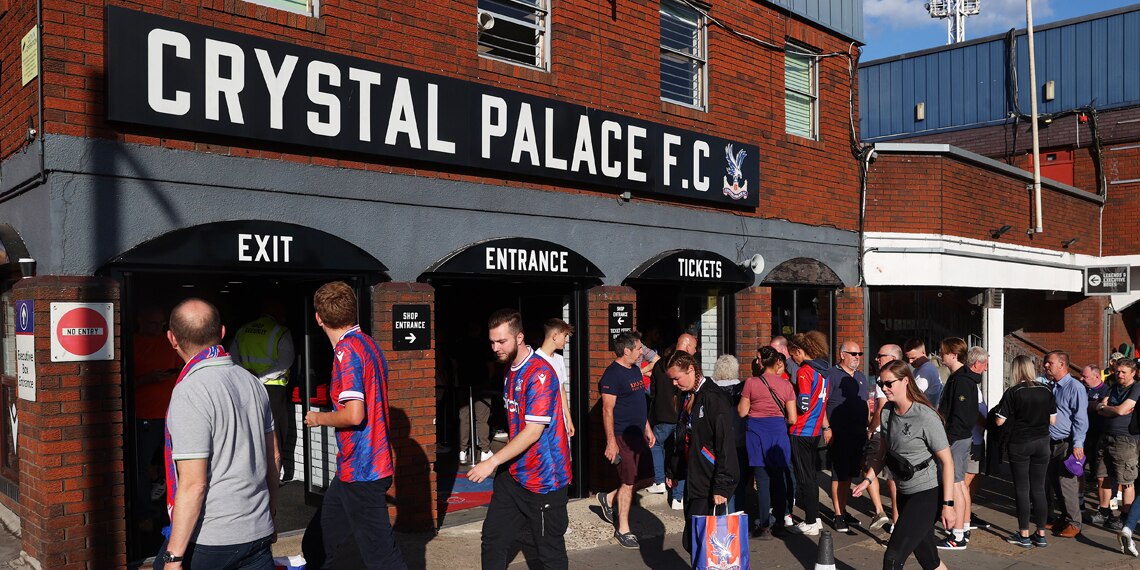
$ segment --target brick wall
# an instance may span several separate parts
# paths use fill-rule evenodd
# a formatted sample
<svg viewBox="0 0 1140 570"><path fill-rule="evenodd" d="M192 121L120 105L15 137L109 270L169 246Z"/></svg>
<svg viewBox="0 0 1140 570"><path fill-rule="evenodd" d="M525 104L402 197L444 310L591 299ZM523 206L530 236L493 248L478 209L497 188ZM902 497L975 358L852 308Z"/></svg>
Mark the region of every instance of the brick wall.
<svg viewBox="0 0 1140 570"><path fill-rule="evenodd" d="M36 21L36 2L26 2L4 1L0 6L0 31L7 40L6 48L0 54L0 69L6 70L0 77L0 151L0 157L6 157L25 148L27 144L26 134L29 126L39 127L37 123L28 123L36 120L38 103L37 81L33 80L26 85L22 85L20 42L24 35L34 28Z"/></svg>
<svg viewBox="0 0 1140 570"><path fill-rule="evenodd" d="M21 281L12 288L13 299L34 299L36 329L35 352L37 379L37 401L18 400L20 477L20 511L23 549L44 568L73 570L122 567L126 566L122 397L118 335L115 341L116 360L106 361L52 363L50 355L50 301L113 302L115 327L120 330L119 288L113 281L95 278L46 276Z"/></svg>
<svg viewBox="0 0 1140 570"><path fill-rule="evenodd" d="M996 242L1091 255L1099 255L1099 228L1100 207L1095 202L1048 189L1042 191L1044 233L1028 236L1026 230L1033 225L1033 200L1024 180L962 162L957 159L940 155L906 155L882 153L872 165L868 178L867 215L866 229L870 232L903 232L943 234L990 241L992 230L1007 224L1013 227ZM1061 242L1079 236L1079 241L1067 250L1062 249Z"/></svg>
<svg viewBox="0 0 1140 570"><path fill-rule="evenodd" d="M760 146L762 208L750 213L854 230L858 220L857 164L850 154L848 66L843 57L822 58L819 73L819 141L785 135L783 53L746 41L715 26L709 26L708 112L662 103L659 90L659 16L657 3L568 0L553 3L551 34L551 71L547 73L478 57L476 47L475 2L380 3L351 0L322 2L319 20L234 0L203 0L196 2L134 0L114 4L292 43L577 103L651 121L755 143ZM45 2L45 71L48 133L104 138L170 148L575 192L589 192L589 188L564 188L527 181L511 181L455 168L439 172L406 166L399 159L346 160L342 153L304 149L108 124L105 120L104 1ZM847 52L848 42L801 21L770 5L744 0L732 0L715 5L712 14L743 32L779 46L791 39L825 52ZM9 30L9 59L21 34ZM824 199L832 205L825 213L813 206ZM781 205L778 209L765 207L768 200Z"/></svg>
<svg viewBox="0 0 1140 570"><path fill-rule="evenodd" d="M583 483L589 490L612 490L618 485L616 470L607 464L605 458L601 456L606 446L598 383L604 371L616 359L609 347L608 308L609 303L629 303L633 308L633 322L637 322L636 315L636 291L630 287L618 286L600 286L589 289L586 293L587 313L588 365L584 381L589 383L589 406L590 440L586 443L585 453L590 455L587 463L592 466Z"/></svg>
<svg viewBox="0 0 1140 570"><path fill-rule="evenodd" d="M1102 347L1104 338L1103 327L1103 311L1107 304L1107 297L1085 297L1071 293L1056 299L1049 299L1044 291L1034 291L1006 290L1004 299L1005 305L1005 332L1020 337L1045 350L1066 350L1070 355L1071 363L1077 367L1096 362L1103 365Z"/></svg>
<svg viewBox="0 0 1140 570"><path fill-rule="evenodd" d="M434 529L439 508L435 473L432 468L436 459L435 349L393 352L392 347L392 305L398 303L429 304L434 315L434 290L430 285L418 283L382 283L374 288L372 334L384 352L388 362L389 435L395 458L395 472L391 494L394 499L389 508L394 528L403 531L425 531Z"/></svg>
<svg viewBox="0 0 1140 570"><path fill-rule="evenodd" d="M852 341L858 343L863 349L865 353L862 368L867 371L867 364L869 360L866 355L871 350L866 345L864 330L864 289L860 287L847 287L837 291L836 298L836 337L834 345L837 351L841 349L843 342ZM834 354L833 360L838 361L838 354Z"/></svg>
<svg viewBox="0 0 1140 570"><path fill-rule="evenodd" d="M772 291L770 287L757 286L745 289L736 293L736 354L740 362L741 378L746 378L752 375L751 362L756 356L759 348L768 344L771 340L772 318Z"/></svg>

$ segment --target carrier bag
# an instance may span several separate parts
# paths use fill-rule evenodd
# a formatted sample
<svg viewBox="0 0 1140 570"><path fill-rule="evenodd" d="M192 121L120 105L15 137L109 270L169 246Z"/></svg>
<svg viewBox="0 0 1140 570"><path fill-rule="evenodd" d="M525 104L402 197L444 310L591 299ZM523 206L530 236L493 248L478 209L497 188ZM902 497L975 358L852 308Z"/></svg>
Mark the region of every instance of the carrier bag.
<svg viewBox="0 0 1140 570"><path fill-rule="evenodd" d="M693 570L746 570L750 568L749 545L749 524L747 514L741 511L729 514L696 516L691 516L692 536L691 552L692 556L691 562ZM727 506L717 505L726 511Z"/></svg>

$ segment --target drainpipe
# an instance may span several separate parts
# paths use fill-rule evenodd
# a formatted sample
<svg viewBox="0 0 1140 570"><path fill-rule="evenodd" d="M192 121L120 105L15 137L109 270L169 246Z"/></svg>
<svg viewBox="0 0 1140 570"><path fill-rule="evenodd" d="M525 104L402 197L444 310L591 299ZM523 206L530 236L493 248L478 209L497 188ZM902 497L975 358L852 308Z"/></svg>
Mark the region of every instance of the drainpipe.
<svg viewBox="0 0 1140 570"><path fill-rule="evenodd" d="M1034 38L1032 12L1032 0L1026 0L1026 12L1028 43L1028 51L1031 92L1031 118L1033 157L1033 188L1036 226L1035 233L1043 233L1039 142L1037 85L1035 63Z"/></svg>

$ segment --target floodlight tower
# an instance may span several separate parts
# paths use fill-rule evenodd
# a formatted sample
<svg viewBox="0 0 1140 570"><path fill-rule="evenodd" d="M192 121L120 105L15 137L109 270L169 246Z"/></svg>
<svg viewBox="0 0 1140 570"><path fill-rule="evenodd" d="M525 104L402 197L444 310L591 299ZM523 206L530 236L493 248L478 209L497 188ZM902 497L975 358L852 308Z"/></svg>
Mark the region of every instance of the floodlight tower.
<svg viewBox="0 0 1140 570"><path fill-rule="evenodd" d="M965 41L965 17L979 14L981 0L931 0L924 5L932 18L947 19L948 44L956 43Z"/></svg>

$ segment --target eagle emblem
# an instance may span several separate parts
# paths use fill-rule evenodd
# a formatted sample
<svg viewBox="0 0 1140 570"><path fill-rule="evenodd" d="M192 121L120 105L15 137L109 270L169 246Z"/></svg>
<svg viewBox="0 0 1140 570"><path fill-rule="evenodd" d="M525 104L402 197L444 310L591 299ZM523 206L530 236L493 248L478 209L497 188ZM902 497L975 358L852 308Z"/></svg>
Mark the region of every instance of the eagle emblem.
<svg viewBox="0 0 1140 570"><path fill-rule="evenodd" d="M748 181L745 179L743 184L739 184L743 176L743 161L747 155L746 151L742 149L734 155L732 144L727 144L725 148L727 162L728 164L726 170L727 176L723 178L723 194L734 200L746 199L748 195ZM731 184L729 181L731 177Z"/></svg>

